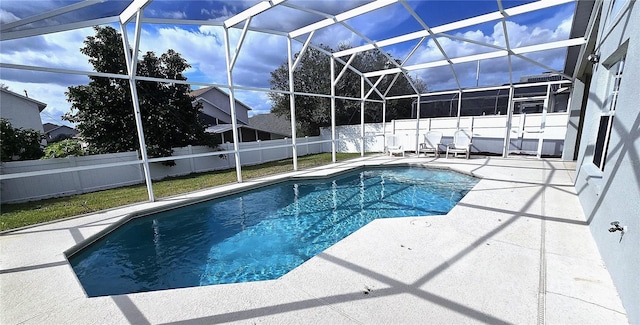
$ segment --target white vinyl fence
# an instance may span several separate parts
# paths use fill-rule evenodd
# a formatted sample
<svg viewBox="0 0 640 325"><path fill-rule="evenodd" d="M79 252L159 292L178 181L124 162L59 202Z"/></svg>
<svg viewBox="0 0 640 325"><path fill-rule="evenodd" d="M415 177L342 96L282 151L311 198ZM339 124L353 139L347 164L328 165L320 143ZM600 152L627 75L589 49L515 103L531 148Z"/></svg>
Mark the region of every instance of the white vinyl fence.
<svg viewBox="0 0 640 325"><path fill-rule="evenodd" d="M431 130L437 130L443 132L443 136L441 150L445 150L447 144L452 142L454 132L458 129L458 119L454 117L420 119L417 130L415 119L396 120L386 123L384 131L382 123L365 124L365 152L384 152L384 134L394 134L398 135L405 151L415 151L418 143L423 142L422 138L425 133ZM561 156L563 148L568 118L568 113L548 113L542 126L542 114L527 114L525 119L518 115L513 115L510 148L514 150L531 151L537 151L539 136L543 137L542 155ZM487 116L461 117L459 128L471 131L473 135L472 144L472 153L502 154L508 116L502 115ZM336 147L338 152L361 152L361 125L336 126ZM322 139L331 139L331 128L322 128L321 132ZM324 152L331 152L331 143L324 143ZM523 127L519 126L524 121Z"/></svg>
<svg viewBox="0 0 640 325"><path fill-rule="evenodd" d="M145 179L137 152L54 159L2 163L0 170L0 203L20 202L88 192L142 183ZM381 123L365 124L364 152L384 152L384 134L398 134L406 152L414 151L423 134L430 130L443 131L442 150L449 143L458 127L458 118L421 118L417 130L416 119L398 120L387 122L384 129ZM544 139L542 155L558 156L562 153L568 117L567 113L548 113L542 126L542 114L527 114L526 119L513 115L510 148L526 151L536 151L540 135ZM174 149L174 157L203 154L203 156L175 160L176 165L169 167L157 162L150 164L151 177L155 180L194 173L235 168L235 160L232 154L206 155L213 152L210 147L188 147ZM502 154L508 116L490 116L460 117L459 128L472 131L472 152ZM241 165L253 165L292 157L291 139L239 143ZM336 127L336 147L338 152L362 152L361 125ZM319 137L297 138L298 156L327 152L331 152L331 128L323 128ZM220 152L233 151L233 145L229 143L220 146ZM77 169L51 174L45 171L70 168ZM31 173L26 177L12 178L11 173ZM97 165L104 165L99 168L90 168Z"/></svg>
<svg viewBox="0 0 640 325"><path fill-rule="evenodd" d="M142 183L144 182L144 176L137 152L121 153L25 161L5 162L0 165L0 174L4 177L0 182L0 202L5 203L21 202L77 194ZM175 159L176 166L166 166L161 163L150 163L151 179L157 180L169 177L216 170L235 168L235 160L232 154L219 154L200 157ZM243 166L260 164L292 157L291 138L265 141L239 143L240 159ZM320 137L297 138L298 156L324 152ZM216 151L208 147L200 146L189 146L181 148L174 148L174 157L211 153ZM219 146L218 152L233 151L233 144L227 143ZM45 173L45 171L71 168L81 169L54 173ZM11 174L29 173L33 176L11 178ZM90 168L98 165L106 165L106 167Z"/></svg>

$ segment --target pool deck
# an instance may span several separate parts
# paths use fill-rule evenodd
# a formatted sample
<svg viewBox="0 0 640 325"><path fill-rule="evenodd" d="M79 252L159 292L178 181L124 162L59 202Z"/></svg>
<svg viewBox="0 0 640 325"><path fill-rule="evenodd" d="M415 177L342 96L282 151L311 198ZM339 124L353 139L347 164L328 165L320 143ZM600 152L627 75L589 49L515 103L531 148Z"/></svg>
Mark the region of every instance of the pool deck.
<svg viewBox="0 0 640 325"><path fill-rule="evenodd" d="M444 158L368 156L334 165L287 174L294 177L322 176L356 166L407 163L450 168L483 178L462 201L445 216L415 217L376 220L277 280L179 289L105 297L87 298L65 257L64 252L134 211L173 203L189 198L255 186L259 181L253 180L160 201L135 205L6 233L0 236L0 324L161 324L168 323L201 324L224 323L311 324L485 323L550 324L626 324L628 319L588 227L573 186L575 163L549 159L505 159L493 157L473 157L469 160Z"/></svg>

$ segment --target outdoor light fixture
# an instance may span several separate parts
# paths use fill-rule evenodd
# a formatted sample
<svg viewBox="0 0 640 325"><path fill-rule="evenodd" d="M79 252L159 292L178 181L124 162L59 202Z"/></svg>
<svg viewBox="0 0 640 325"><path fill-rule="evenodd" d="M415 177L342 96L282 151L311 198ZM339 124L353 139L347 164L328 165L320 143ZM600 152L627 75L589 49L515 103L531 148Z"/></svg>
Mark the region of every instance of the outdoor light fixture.
<svg viewBox="0 0 640 325"><path fill-rule="evenodd" d="M598 63L600 59L599 55L592 53L587 58L587 60L593 64Z"/></svg>

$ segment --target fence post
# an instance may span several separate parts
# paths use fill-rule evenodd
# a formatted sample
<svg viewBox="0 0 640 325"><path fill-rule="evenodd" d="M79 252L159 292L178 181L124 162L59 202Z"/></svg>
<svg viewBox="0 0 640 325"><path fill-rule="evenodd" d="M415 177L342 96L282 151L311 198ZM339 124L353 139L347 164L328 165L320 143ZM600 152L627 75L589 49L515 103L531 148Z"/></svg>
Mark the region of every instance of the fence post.
<svg viewBox="0 0 640 325"><path fill-rule="evenodd" d="M285 159L287 158L291 158L289 156L289 147L284 146L286 147L284 147L285 153L284 155ZM289 144L289 138L287 137L284 138L284 143L287 144Z"/></svg>
<svg viewBox="0 0 640 325"><path fill-rule="evenodd" d="M471 118L470 132L473 134L474 126L474 116L469 117Z"/></svg>
<svg viewBox="0 0 640 325"><path fill-rule="evenodd" d="M229 169L233 167L235 167L231 165L231 160L229 156L229 154L225 154L228 166ZM230 142L226 142L225 152L226 151L228 151L230 146ZM235 155L234 156L235 158Z"/></svg>
<svg viewBox="0 0 640 325"><path fill-rule="evenodd" d="M305 142L306 154L304 155L309 155L309 143L308 145L309 140L309 136L305 136Z"/></svg>
<svg viewBox="0 0 640 325"><path fill-rule="evenodd" d="M75 190L78 193L84 193L84 191L80 178L80 174L79 176L80 171L73 171L72 174L73 182ZM69 156L67 157L70 167L77 167L77 161L75 156Z"/></svg>
<svg viewBox="0 0 640 325"><path fill-rule="evenodd" d="M259 164L260 164L264 163L263 158L263 153L262 144L261 140L257 140L256 143L257 141L258 146L260 149L258 150L259 154Z"/></svg>
<svg viewBox="0 0 640 325"><path fill-rule="evenodd" d="M189 158L190 164L191 173L193 173L197 172L195 165L195 162L193 157L191 158ZM188 154L191 155L193 154L193 149L192 145L188 145L187 148Z"/></svg>

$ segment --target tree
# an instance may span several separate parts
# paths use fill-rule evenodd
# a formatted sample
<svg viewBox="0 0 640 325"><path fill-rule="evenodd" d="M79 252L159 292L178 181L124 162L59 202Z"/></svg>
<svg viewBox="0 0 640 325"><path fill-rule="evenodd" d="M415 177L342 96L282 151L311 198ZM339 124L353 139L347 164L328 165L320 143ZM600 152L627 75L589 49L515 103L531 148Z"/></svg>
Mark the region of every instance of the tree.
<svg viewBox="0 0 640 325"><path fill-rule="evenodd" d="M317 49L307 48L294 74L294 91L330 95L330 66L329 57ZM329 126L331 122L330 105L330 99L326 97L319 97L295 95L297 129L301 135L312 135L317 134L319 127ZM381 70L389 66L388 57L378 50L372 50L358 54L351 64L355 68L362 72ZM356 100L336 99L336 124L340 125L360 123L360 101ZM348 69L336 85L336 95L355 98L360 98L361 94L360 83L360 76ZM401 99L388 102L386 120L411 117L411 107L412 99ZM273 90L289 90L288 65L285 61L271 73L270 85ZM290 117L289 95L273 92L268 95L273 104L271 111L277 115ZM395 82L387 96L415 94L414 90L407 79L401 76ZM380 104L365 102L365 122L378 122L382 120L382 108ZM394 76L384 76L377 88L383 93L390 85ZM421 92L426 90L426 85L419 79L410 79ZM344 67L340 64L336 64L336 75ZM381 99L375 92L368 98L373 99ZM338 50L349 49L349 45L340 45ZM334 52L329 46L321 46L325 51ZM365 93L372 87L365 83Z"/></svg>
<svg viewBox="0 0 640 325"><path fill-rule="evenodd" d="M44 155L41 142L46 137L40 132L32 129L14 128L7 119L2 118L0 121L0 159L2 162L15 160L14 157L18 160L29 160L38 159Z"/></svg>
<svg viewBox="0 0 640 325"><path fill-rule="evenodd" d="M130 151L139 149L129 81L125 79L90 76L90 84L69 87L66 96L71 105L71 112L65 114L64 119L75 123L88 145L88 152L93 153L108 153ZM189 96L190 85L168 82L136 81L137 92L148 154L153 157L170 156L173 148L189 145L213 145L212 138L204 132L205 127L199 117L200 105L192 105L193 98ZM127 71L121 36L116 30L110 27L95 27L96 35L87 37L81 52L89 57L89 62L97 72L124 74ZM187 80L183 72L191 66L176 52L170 49L159 57L155 53L150 51L144 54L137 64L137 75L141 76L182 80Z"/></svg>

